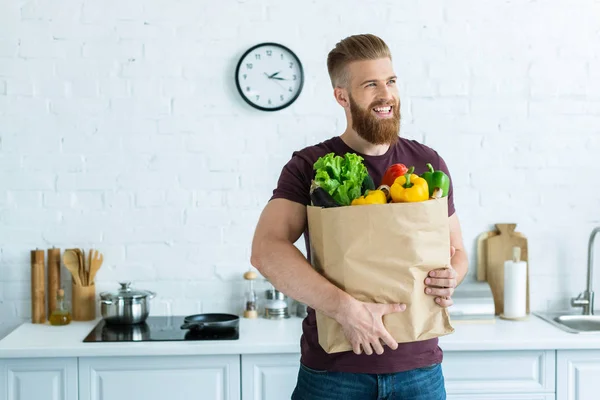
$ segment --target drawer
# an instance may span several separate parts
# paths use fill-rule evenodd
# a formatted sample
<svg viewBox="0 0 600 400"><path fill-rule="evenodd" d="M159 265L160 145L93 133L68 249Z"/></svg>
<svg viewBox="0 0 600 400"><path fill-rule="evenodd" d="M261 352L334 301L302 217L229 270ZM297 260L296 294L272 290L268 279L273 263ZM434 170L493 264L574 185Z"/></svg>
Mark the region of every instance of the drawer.
<svg viewBox="0 0 600 400"><path fill-rule="evenodd" d="M448 394L491 394L512 393L516 394L531 393L546 393L555 391L555 375L556 355L555 351L537 351L476 351L444 352L443 371Z"/></svg>

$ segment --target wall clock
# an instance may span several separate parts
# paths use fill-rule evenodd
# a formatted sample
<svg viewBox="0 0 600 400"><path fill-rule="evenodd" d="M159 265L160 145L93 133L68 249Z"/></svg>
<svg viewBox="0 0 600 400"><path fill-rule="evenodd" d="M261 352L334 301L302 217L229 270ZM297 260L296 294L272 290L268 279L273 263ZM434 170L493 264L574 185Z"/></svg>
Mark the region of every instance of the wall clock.
<svg viewBox="0 0 600 400"><path fill-rule="evenodd" d="M238 63L235 74L236 85L239 93L248 104L257 109L264 111L276 111L290 106L298 97L303 89L304 77L303 67L299 59L293 51L283 45L275 43L260 43L250 48L243 54Z"/></svg>

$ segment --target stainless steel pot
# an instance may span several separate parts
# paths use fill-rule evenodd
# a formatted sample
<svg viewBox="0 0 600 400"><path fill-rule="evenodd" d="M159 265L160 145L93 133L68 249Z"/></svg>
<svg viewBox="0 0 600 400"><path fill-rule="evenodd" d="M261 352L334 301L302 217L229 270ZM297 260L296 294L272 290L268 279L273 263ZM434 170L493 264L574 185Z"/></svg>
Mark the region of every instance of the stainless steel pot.
<svg viewBox="0 0 600 400"><path fill-rule="evenodd" d="M130 287L131 282L120 282L121 289L116 292L104 292L100 293L101 309L101 314L107 324L123 325L143 323L147 318L150 310L150 300L155 297L155 293L150 291L142 290L135 290Z"/></svg>

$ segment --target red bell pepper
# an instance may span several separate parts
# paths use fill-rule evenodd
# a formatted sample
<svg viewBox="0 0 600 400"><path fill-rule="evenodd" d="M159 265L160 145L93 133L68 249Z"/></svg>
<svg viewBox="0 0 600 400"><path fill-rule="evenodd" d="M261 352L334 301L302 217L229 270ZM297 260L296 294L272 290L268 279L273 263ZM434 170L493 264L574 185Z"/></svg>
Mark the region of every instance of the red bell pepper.
<svg viewBox="0 0 600 400"><path fill-rule="evenodd" d="M408 169L404 164L398 163L390 166L386 171L384 175L382 180L381 185L385 185L391 187L396 179L401 176L403 176L407 173Z"/></svg>

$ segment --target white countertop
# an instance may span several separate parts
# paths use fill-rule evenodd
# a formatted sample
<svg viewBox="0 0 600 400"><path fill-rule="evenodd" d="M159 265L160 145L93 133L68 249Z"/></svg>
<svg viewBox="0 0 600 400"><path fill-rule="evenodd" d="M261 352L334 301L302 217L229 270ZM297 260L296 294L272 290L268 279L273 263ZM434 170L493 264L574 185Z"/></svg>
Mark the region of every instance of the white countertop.
<svg viewBox="0 0 600 400"><path fill-rule="evenodd" d="M240 335L239 340L208 341L142 342L124 342L84 343L83 340L99 320L87 322L73 322L69 325L59 327L38 324L24 323L0 341L0 358L53 357L142 356L194 355L243 354L300 353L301 319L296 317L285 320L268 320L261 318L254 320L240 319ZM600 334L574 334L565 332L532 314L526 321L508 321L496 318L495 323L465 323L454 320L455 333L440 338L440 347L445 351L513 350L600 349Z"/></svg>

